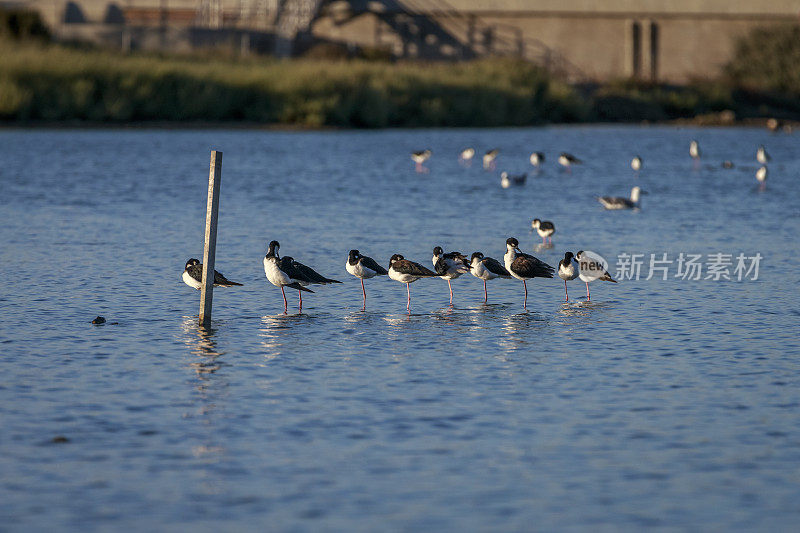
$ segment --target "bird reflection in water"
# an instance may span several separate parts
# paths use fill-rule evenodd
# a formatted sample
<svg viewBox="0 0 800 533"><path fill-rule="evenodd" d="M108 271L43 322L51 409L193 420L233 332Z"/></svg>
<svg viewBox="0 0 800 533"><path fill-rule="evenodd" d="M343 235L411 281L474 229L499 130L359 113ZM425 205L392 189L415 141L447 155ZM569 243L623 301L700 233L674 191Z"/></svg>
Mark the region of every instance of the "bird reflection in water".
<svg viewBox="0 0 800 533"><path fill-rule="evenodd" d="M533 250L536 254L543 251L548 250L555 248L553 244L549 242L545 244L541 243L534 245Z"/></svg>
<svg viewBox="0 0 800 533"><path fill-rule="evenodd" d="M531 331L538 329L546 325L547 321L534 313L528 312L524 312L506 316L503 320L502 327L503 336L499 338L498 343L505 349L510 352L521 348L525 348L534 343L535 337L531 335Z"/></svg>

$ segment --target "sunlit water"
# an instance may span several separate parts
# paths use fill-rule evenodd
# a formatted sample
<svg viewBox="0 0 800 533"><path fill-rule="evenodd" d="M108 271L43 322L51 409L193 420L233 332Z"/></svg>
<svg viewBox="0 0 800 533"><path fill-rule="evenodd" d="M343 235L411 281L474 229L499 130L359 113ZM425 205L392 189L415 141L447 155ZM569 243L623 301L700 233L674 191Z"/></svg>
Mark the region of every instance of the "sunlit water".
<svg viewBox="0 0 800 533"><path fill-rule="evenodd" d="M191 131L1 131L0 258L5 281L0 292L0 528L74 530L512 530L614 529L791 530L800 521L800 318L797 234L800 229L800 137L749 129L680 129L664 127L567 127L530 129L331 132ZM360 284L343 269L348 249L356 248L385 264L396 251L429 267L434 245L501 258L509 236L517 236L523 249L554 265L566 250L590 249L609 258L612 274L619 253L645 253L642 279L593 283L590 303L581 282L570 282L570 304L565 304L562 280L532 280L527 312L520 281L491 280L487 306L480 281L469 275L454 281L455 306L448 306L447 283L436 278L412 284L412 314L407 316L405 286L385 278L367 280L368 308L362 313ZM213 328L206 333L196 328L199 294L179 280L186 259L202 255L209 150L224 151L217 269L245 286L214 290ZM757 281L681 280L673 263L668 280L646 279L651 252L675 259L679 253L763 254ZM281 240L282 252L345 282L307 295L298 315L296 291L288 291L290 314L284 315L280 290L266 282L260 261L269 240ZM599 194L627 195L635 183L648 191L640 212L606 212L593 197ZM527 158L533 149L547 153L545 169L521 188L500 189L498 173L531 171ZM533 251L539 237L529 231L534 216L555 222L554 248ZM756 187L754 154L760 143L773 155L766 190ZM429 174L415 174L409 151L432 148ZM563 149L586 161L569 174L558 170L554 159ZM480 169L479 154L494 146L502 149L495 174ZM467 145L479 150L472 168L461 168L455 156ZM687 153L690 138L699 139L705 160L695 169ZM635 153L644 157L644 169L637 178L628 163ZM104 327L89 324L97 314L108 318Z"/></svg>

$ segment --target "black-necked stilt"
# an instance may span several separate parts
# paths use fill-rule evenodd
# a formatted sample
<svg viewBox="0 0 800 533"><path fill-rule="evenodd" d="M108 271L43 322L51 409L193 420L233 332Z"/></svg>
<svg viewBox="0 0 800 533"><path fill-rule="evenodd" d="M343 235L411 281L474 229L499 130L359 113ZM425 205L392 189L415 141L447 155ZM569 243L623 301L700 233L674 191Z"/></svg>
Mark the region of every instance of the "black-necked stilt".
<svg viewBox="0 0 800 533"><path fill-rule="evenodd" d="M573 155L565 152L562 152L559 156L558 163L568 170L572 171L571 170L571 166L574 164L580 164L583 162Z"/></svg>
<svg viewBox="0 0 800 533"><path fill-rule="evenodd" d="M271 241L268 246L268 250L263 260L265 274L269 282L281 288L284 302L285 312L288 307L288 305L283 287L289 287L299 291L314 292L312 290L305 288L299 280L293 279L292 275L294 272L286 272L279 256L279 250L280 246L278 241Z"/></svg>
<svg viewBox="0 0 800 533"><path fill-rule="evenodd" d="M757 161L763 165L766 165L771 160L771 156L767 152L764 146L760 145L757 150L756 157Z"/></svg>
<svg viewBox="0 0 800 533"><path fill-rule="evenodd" d="M540 152L533 152L530 156L529 160L532 165L538 168L545 161L545 157L544 153Z"/></svg>
<svg viewBox="0 0 800 533"><path fill-rule="evenodd" d="M759 183L765 183L767 179L768 175L768 170L767 166L761 166L756 172L756 178Z"/></svg>
<svg viewBox="0 0 800 533"><path fill-rule="evenodd" d="M490 257L486 257L480 252L474 252L471 257L470 263L471 267L470 272L476 277L483 280L485 298L484 302L488 302L488 295L485 281L498 278L510 279L511 275L500 262Z"/></svg>
<svg viewBox="0 0 800 533"><path fill-rule="evenodd" d="M558 276L564 281L565 289L565 301L568 302L567 281L576 279L579 275L580 271L579 266L572 252L566 252L564 258L558 263Z"/></svg>
<svg viewBox="0 0 800 533"><path fill-rule="evenodd" d="M531 225L532 229L535 229L540 236L541 236L543 240L542 244L545 244L547 239L552 243L552 238L551 238L555 231L555 228L553 223L549 221L542 221L537 218L532 221Z"/></svg>
<svg viewBox="0 0 800 533"><path fill-rule="evenodd" d="M643 191L638 186L634 186L631 191L630 199L622 197L615 197L605 196L597 198L606 210L615 210L639 208L640 206L640 195L647 194L647 192Z"/></svg>
<svg viewBox="0 0 800 533"><path fill-rule="evenodd" d="M388 271L377 263L372 257L363 256L358 250L350 250L346 264L346 268L347 272L359 278L361 282L363 297L363 308L365 308L366 302L366 294L364 284L364 279L369 279L378 275L388 275Z"/></svg>
<svg viewBox="0 0 800 533"><path fill-rule="evenodd" d="M507 250L504 256L504 264L507 271L515 278L523 281L525 293L524 302L524 307L526 307L527 301L527 289L526 280L538 277L553 278L554 268L535 257L531 255L522 253L519 249L519 244L517 238L510 238L506 240Z"/></svg>
<svg viewBox="0 0 800 533"><path fill-rule="evenodd" d="M590 253L582 251L577 251L576 257L579 267L579 276L581 280L585 282L587 293L587 300L590 300L589 286L589 282L596 280L606 281L610 282L617 283L605 269L602 258L596 257Z"/></svg>
<svg viewBox="0 0 800 533"><path fill-rule="evenodd" d="M637 155L632 158L631 163L631 167L634 171L638 173L641 169L643 165L643 161L641 157Z"/></svg>
<svg viewBox="0 0 800 533"><path fill-rule="evenodd" d="M411 158L415 163L415 168L418 173L423 173L428 171L423 165L431 156L433 152L429 149L424 150L412 152L411 154Z"/></svg>
<svg viewBox="0 0 800 533"><path fill-rule="evenodd" d="M695 140L691 140L690 145L689 151L690 155L694 161L695 168L699 163L701 157L701 153L698 142Z"/></svg>
<svg viewBox="0 0 800 533"><path fill-rule="evenodd" d="M185 268L182 275L182 279L184 283L191 287L199 290L202 286L202 272L203 268L201 262L195 258L191 258L185 263ZM242 284L228 280L225 276L214 269L214 286L228 287L233 286L242 286Z"/></svg>
<svg viewBox="0 0 800 533"><path fill-rule="evenodd" d="M499 149L491 149L484 154L483 159L483 168L487 170L494 170L496 166L496 159L499 154Z"/></svg>
<svg viewBox="0 0 800 533"><path fill-rule="evenodd" d="M463 163L470 163L473 158L475 154L475 148L469 147L462 150L459 155L459 160Z"/></svg>
<svg viewBox="0 0 800 533"><path fill-rule="evenodd" d="M406 284L408 298L407 305L407 309L410 313L410 283L425 277L437 277L438 274L415 262L406 259L400 254L394 254L390 259L390 265L388 271L388 276L392 279Z"/></svg>
<svg viewBox="0 0 800 533"><path fill-rule="evenodd" d="M501 172L501 188L508 188L512 186L520 186L524 184L528 175L524 173L520 175L509 175L508 172Z"/></svg>
<svg viewBox="0 0 800 533"><path fill-rule="evenodd" d="M450 252L445 254L442 248L438 246L433 249L432 262L436 273L443 279L447 280L450 293L450 302L452 305L453 296L451 284L451 280L458 278L463 274L469 272L470 268L466 258L460 252Z"/></svg>

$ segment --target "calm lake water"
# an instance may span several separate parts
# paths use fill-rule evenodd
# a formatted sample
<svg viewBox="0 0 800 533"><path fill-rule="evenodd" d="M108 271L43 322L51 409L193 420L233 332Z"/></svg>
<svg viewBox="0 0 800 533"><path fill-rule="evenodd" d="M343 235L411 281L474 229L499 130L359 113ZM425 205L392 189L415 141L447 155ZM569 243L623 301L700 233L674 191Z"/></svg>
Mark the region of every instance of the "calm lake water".
<svg viewBox="0 0 800 533"><path fill-rule="evenodd" d="M800 135L773 135L762 129L695 129L596 126L518 129L331 132L197 131L0 131L3 288L0 292L0 530L99 530L488 531L625 530L794 530L800 520L800 271L795 265L800 227ZM359 281L343 270L348 249L355 248L385 264L394 252L429 266L433 246L502 258L507 237L517 236L523 249L555 266L566 250L590 249L605 256L615 276L619 254L645 254L640 279L593 283L590 303L581 282L572 281L567 305L561 279L531 280L527 312L520 281L489 281L489 305L484 305L482 283L470 275L454 281L455 306L449 307L446 281L422 279L412 285L412 315L406 315L406 288L386 278L367 280L368 308L362 313ZM217 269L245 286L214 290L213 330L204 333L196 327L199 295L179 279L186 259L202 255L209 150L224 151ZM303 314L297 314L297 293L288 289L289 315L284 315L280 290L265 281L261 260L271 239L280 240L283 252L344 283L305 296ZM677 261L648 281L650 254L674 260L681 254L722 254L740 255L762 255L757 280L688 280L679 278ZM604 212L594 195L626 195L636 183L649 192L638 212ZM545 168L522 188L500 189L498 171L529 172L528 154L535 149L546 152ZM534 216L555 222L554 248L533 251L540 238L529 230ZM755 185L755 150L763 143L773 158L765 191ZM429 174L415 174L409 151L432 148ZM554 164L559 151L572 152L586 162L568 175ZM482 171L478 156L494 146L502 149L496 173ZM479 151L471 169L458 165L456 154L468 145ZM691 138L700 140L704 163L694 168L687 149ZM645 158L638 178L628 164L635 153ZM97 314L108 318L104 327L89 324Z"/></svg>

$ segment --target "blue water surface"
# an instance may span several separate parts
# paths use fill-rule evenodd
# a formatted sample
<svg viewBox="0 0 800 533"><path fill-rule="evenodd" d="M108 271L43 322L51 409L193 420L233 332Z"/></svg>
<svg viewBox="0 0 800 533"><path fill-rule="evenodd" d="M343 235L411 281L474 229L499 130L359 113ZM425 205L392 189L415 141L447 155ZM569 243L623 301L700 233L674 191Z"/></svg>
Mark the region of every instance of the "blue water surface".
<svg viewBox="0 0 800 533"><path fill-rule="evenodd" d="M586 126L519 129L302 132L151 130L1 130L0 261L5 279L0 296L0 530L207 531L529 531L598 530L791 531L800 523L800 319L798 253L800 178L799 137L756 129ZM570 282L569 304L560 278L531 280L527 311L521 281L491 280L488 304L483 303L483 284L470 275L453 281L454 306L442 279L422 280L412 285L412 311L407 315L405 286L385 278L367 280L368 307L362 312L360 283L343 269L348 250L355 247L385 265L394 252L430 267L433 246L502 258L506 237L518 237L523 249L555 266L565 251L584 249L603 254L615 276L619 254L644 254L640 278L593 283L590 302L580 281ZM202 255L209 153L213 148L224 152L216 269L245 286L215 290L212 329L197 328L199 294L179 280L186 259ZM298 314L296 291L288 290L289 314L284 314L280 290L265 281L261 260L269 240L280 240L283 252L344 283L314 288ZM757 278L688 280L677 276L677 262L648 280L650 256L675 260L681 254L762 254ZM637 184L647 191L640 211L604 212L595 195L626 195ZM554 247L544 249L529 225L534 216L555 222ZM755 150L764 143L772 156L766 189L756 186ZM409 151L432 148L428 174L416 174ZM499 173L530 173L525 187L500 188ZM483 171L479 155L495 146L501 150L496 172ZM585 160L568 174L554 160L564 150ZM459 166L456 154L469 145L479 152L471 168ZM694 166L687 150L691 138L699 139L705 159ZM535 149L546 153L544 169L534 174L527 157ZM635 153L645 158L638 177L628 164ZM97 314L109 320L103 327L89 324Z"/></svg>

